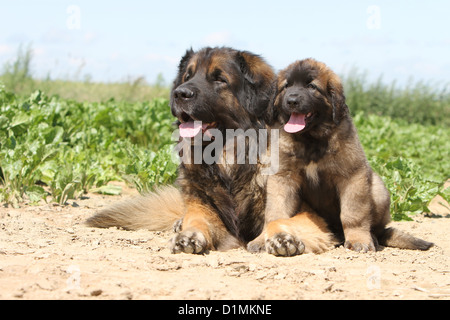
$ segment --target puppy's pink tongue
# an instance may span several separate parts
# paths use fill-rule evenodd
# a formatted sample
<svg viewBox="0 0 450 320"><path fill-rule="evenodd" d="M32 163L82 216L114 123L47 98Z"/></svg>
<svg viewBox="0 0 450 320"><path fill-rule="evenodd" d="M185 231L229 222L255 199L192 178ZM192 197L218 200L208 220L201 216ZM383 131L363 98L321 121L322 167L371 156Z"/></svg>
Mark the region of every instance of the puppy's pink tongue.
<svg viewBox="0 0 450 320"><path fill-rule="evenodd" d="M188 121L190 122L181 123L179 126L179 132L181 137L193 137L197 135L200 131L202 128L202 123L199 121Z"/></svg>
<svg viewBox="0 0 450 320"><path fill-rule="evenodd" d="M285 124L284 129L286 132L291 133L295 133L300 131L304 129L306 124L305 123L305 114L295 113L295 112L291 114L289 121Z"/></svg>

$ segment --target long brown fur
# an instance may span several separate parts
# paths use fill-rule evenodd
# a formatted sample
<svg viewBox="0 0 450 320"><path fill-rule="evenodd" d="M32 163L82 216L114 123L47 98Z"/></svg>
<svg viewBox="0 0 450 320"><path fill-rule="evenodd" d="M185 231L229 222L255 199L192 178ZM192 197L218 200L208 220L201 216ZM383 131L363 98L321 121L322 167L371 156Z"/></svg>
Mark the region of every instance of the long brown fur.
<svg viewBox="0 0 450 320"><path fill-rule="evenodd" d="M342 85L338 76L323 63L308 58L292 64L278 74L277 88L272 112L276 120L271 127L275 130L280 129L280 168L277 174L268 178L268 187L266 215L275 220L282 219L287 227L283 236L291 250L295 254L293 247L298 247L297 242L303 238L299 233L304 224L298 220L297 215L303 205L307 205L323 219L327 226L339 240L344 242L344 247L357 251L375 251L378 244L400 248L426 250L434 244L406 234L396 229L386 227L390 220L390 196L380 177L370 167L360 143L346 104ZM298 132L287 133L283 128L290 120L291 115L304 115L306 126ZM265 228L266 238L270 237L271 228ZM273 245L266 243L266 249Z"/></svg>
<svg viewBox="0 0 450 320"><path fill-rule="evenodd" d="M185 210L182 197L178 189L173 186L166 186L160 188L154 192L146 195L133 197L129 199L119 202L110 207L104 209L86 221L89 226L105 228L114 227L120 227L126 230L131 230L146 229L154 231L165 231L170 230L179 219L181 219Z"/></svg>
<svg viewBox="0 0 450 320"><path fill-rule="evenodd" d="M167 230L177 221L177 233L171 241L170 248L173 253L183 252L200 254L210 250L222 250L246 244L261 235L263 228L273 220L265 217L266 185L267 177L261 174L262 167L260 163L252 164L247 160L244 164L212 163L190 163L181 160L178 179L176 183L177 187L168 187L153 194L132 199L103 210L87 221L89 226L98 227L108 227L115 226L127 229ZM178 119L178 124L188 123L194 120L213 126L225 136L226 129L258 130L266 128L266 122L269 118L267 111L272 95L276 76L270 66L259 56L246 51L240 51L229 48L205 48L195 52L189 49L180 61L178 73L173 85L170 104L173 115ZM308 230L319 230L322 226L322 222L317 223L321 218L304 213L300 218L305 226L304 236L311 235L311 242L304 238L304 252L319 252L329 238L330 233L325 230L323 234L324 240L316 232L313 236ZM187 147L179 156L187 158L194 147L190 141L180 138L180 145ZM221 157L225 158L230 150L224 149ZM279 221L280 228L284 229L284 221ZM275 230L276 226L272 223L271 230ZM204 142L203 149L210 145Z"/></svg>

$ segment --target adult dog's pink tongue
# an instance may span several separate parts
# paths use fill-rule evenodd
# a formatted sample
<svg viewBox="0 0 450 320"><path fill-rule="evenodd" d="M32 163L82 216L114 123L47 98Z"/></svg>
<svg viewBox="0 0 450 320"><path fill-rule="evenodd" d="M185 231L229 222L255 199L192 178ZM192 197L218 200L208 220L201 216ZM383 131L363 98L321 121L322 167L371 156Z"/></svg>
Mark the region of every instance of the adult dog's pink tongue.
<svg viewBox="0 0 450 320"><path fill-rule="evenodd" d="M196 136L203 128L203 130L207 128L208 124L204 124L203 125L201 121L188 121L190 122L181 123L179 126L179 132L181 137L192 137Z"/></svg>
<svg viewBox="0 0 450 320"><path fill-rule="evenodd" d="M305 114L295 113L295 112L291 114L289 121L285 124L284 129L286 132L291 133L295 133L300 131L304 129L306 124L305 123Z"/></svg>
<svg viewBox="0 0 450 320"><path fill-rule="evenodd" d="M190 122L181 123L179 126L179 132L181 137L193 137L197 135L200 131L202 127L202 126L201 122L195 121L188 121Z"/></svg>

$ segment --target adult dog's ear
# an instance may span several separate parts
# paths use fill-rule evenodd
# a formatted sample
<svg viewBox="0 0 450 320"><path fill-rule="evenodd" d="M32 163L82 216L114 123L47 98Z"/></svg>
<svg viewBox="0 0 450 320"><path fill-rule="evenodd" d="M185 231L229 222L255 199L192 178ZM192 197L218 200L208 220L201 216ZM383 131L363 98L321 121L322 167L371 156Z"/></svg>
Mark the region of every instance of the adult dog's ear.
<svg viewBox="0 0 450 320"><path fill-rule="evenodd" d="M195 53L191 47L190 49L186 50L186 52L182 58L181 59L178 68L178 73L176 78L174 81L174 88L182 82L182 78L186 70L189 61Z"/></svg>
<svg viewBox="0 0 450 320"><path fill-rule="evenodd" d="M342 82L337 75L334 74L330 76L327 87L327 90L330 96L332 108L332 115L334 123L338 125L343 118L348 117L349 113L348 107L345 101L345 96L343 90Z"/></svg>
<svg viewBox="0 0 450 320"><path fill-rule="evenodd" d="M245 95L243 103L249 113L259 119L263 119L273 93L275 74L272 68L259 56L246 51L238 51L236 59L245 81Z"/></svg>
<svg viewBox="0 0 450 320"><path fill-rule="evenodd" d="M272 89L270 98L269 105L265 114L265 122L269 125L273 125L279 118L282 108L283 97L284 87L286 80L284 80L284 70L280 71L279 75L272 83Z"/></svg>
<svg viewBox="0 0 450 320"><path fill-rule="evenodd" d="M279 115L279 111L281 107L280 104L281 98L281 94L279 90L277 85L278 83L276 79L272 82L272 84L271 93L269 99L269 104L264 117L265 123L269 125L273 125L276 120L278 120Z"/></svg>

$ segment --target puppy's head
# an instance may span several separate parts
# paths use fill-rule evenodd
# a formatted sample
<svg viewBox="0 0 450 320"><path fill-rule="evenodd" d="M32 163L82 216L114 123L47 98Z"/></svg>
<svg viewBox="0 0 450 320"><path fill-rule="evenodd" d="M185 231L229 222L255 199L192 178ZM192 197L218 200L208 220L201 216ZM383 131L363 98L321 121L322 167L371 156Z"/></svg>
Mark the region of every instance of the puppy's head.
<svg viewBox="0 0 450 320"><path fill-rule="evenodd" d="M330 128L339 124L342 119L348 115L348 108L345 103L342 84L338 76L323 63L312 59L307 59L294 62L285 69L279 72L277 80L277 90L273 106L275 115L284 127L284 130L289 133L300 134L307 132L321 134L324 128Z"/></svg>
<svg viewBox="0 0 450 320"><path fill-rule="evenodd" d="M236 50L224 47L218 48L208 48L197 51L188 50L180 62L177 76L173 84L170 101L172 114L177 117L181 136L191 137L210 128L217 128L222 131L226 129L250 128L256 122L263 121L263 117L270 101L271 91L275 77L273 70L262 58L249 52Z"/></svg>

